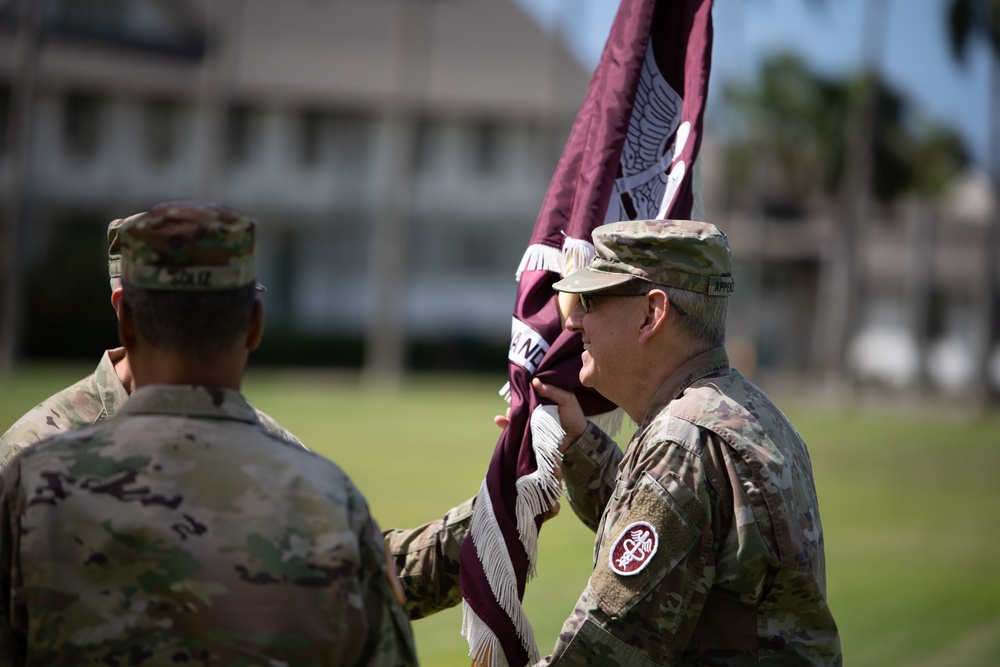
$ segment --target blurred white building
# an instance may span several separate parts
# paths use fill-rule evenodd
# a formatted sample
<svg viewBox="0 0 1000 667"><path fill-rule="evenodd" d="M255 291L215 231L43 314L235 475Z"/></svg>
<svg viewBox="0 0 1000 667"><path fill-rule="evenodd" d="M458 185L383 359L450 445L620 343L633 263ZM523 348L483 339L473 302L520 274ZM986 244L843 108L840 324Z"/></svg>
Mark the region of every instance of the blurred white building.
<svg viewBox="0 0 1000 667"><path fill-rule="evenodd" d="M6 115L11 97L31 84L30 132L22 194L29 202L30 224L23 231L24 264L39 260L53 235L81 221L108 221L166 199L199 197L229 204L261 220L261 273L270 321L314 332L362 333L384 300L400 304L400 321L388 323L410 336L471 335L507 339L515 287L514 276L549 180L590 78L556 36L545 32L510 0L40 0L43 13L40 29L32 35L16 1L0 8L0 107ZM38 40L34 62L20 60L18 39ZM15 164L8 148L0 153L6 183Z"/></svg>

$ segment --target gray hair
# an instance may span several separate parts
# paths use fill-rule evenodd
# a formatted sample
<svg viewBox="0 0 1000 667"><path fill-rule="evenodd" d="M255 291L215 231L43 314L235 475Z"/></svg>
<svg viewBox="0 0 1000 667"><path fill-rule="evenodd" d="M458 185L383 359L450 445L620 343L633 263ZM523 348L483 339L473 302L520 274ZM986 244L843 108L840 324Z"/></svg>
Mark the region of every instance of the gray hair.
<svg viewBox="0 0 1000 667"><path fill-rule="evenodd" d="M664 285L641 279L629 281L623 289L625 293L645 294L654 289L659 289L665 292L671 304L677 306L676 310L683 314L677 321L681 331L693 341L706 349L723 345L725 341L729 297L714 296Z"/></svg>
<svg viewBox="0 0 1000 667"><path fill-rule="evenodd" d="M704 343L706 348L721 346L725 343L727 317L729 298L704 294L698 292L660 285L655 285L666 293L671 303L676 305L686 314L677 321L680 329L693 340Z"/></svg>

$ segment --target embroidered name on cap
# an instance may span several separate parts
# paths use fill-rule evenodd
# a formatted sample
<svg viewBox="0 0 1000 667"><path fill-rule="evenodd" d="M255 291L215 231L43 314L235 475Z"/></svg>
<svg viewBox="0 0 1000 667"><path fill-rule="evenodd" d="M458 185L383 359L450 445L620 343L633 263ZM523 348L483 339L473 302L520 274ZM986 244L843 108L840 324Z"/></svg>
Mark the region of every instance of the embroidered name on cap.
<svg viewBox="0 0 1000 667"><path fill-rule="evenodd" d="M642 521L631 524L625 528L614 544L609 554L609 565L611 570L620 575L629 576L637 574L643 570L652 559L659 545L656 529L649 522Z"/></svg>
<svg viewBox="0 0 1000 667"><path fill-rule="evenodd" d="M724 276L711 276L709 279L708 294L713 295L728 295L734 293L734 280L732 277Z"/></svg>

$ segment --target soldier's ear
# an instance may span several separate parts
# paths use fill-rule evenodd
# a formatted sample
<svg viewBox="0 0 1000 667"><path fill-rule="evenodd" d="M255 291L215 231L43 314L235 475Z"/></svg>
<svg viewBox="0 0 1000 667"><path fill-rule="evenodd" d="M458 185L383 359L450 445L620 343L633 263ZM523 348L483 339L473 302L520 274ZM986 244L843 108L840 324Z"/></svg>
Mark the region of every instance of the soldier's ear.
<svg viewBox="0 0 1000 667"><path fill-rule="evenodd" d="M111 295L111 303L117 314L118 312L122 297L123 291L122 287L118 287L113 289Z"/></svg>
<svg viewBox="0 0 1000 667"><path fill-rule="evenodd" d="M639 328L639 340L642 344L652 338L665 325L667 313L668 301L665 292L655 288L645 295L645 300L644 304L645 308L644 315Z"/></svg>
<svg viewBox="0 0 1000 667"><path fill-rule="evenodd" d="M118 299L116 309L118 316L118 328L120 343L125 347L127 352L131 352L135 348L136 342L136 334L132 311L127 301L121 298L121 291L117 289ZM114 304L114 293L112 297Z"/></svg>
<svg viewBox="0 0 1000 667"><path fill-rule="evenodd" d="M246 341L246 349L249 351L255 350L259 345L262 339L263 331L263 303L259 300L254 300L253 309L251 315L251 319Z"/></svg>

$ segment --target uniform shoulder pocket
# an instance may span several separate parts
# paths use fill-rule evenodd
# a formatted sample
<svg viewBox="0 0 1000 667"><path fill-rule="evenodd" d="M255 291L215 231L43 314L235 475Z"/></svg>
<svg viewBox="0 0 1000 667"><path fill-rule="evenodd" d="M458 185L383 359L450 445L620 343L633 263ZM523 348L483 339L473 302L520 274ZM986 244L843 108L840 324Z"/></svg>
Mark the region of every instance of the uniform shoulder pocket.
<svg viewBox="0 0 1000 667"><path fill-rule="evenodd" d="M597 602L603 611L613 619L624 616L664 578L687 554L698 539L698 522L705 513L695 495L679 480L669 475L660 482L647 474L642 479L628 500L627 505L601 543L591 579L591 585Z"/></svg>
<svg viewBox="0 0 1000 667"><path fill-rule="evenodd" d="M591 618L587 618L571 640L564 653L558 656L557 663L562 667L593 667L593 665L627 665L631 667L658 667L655 663L634 648L625 643Z"/></svg>

